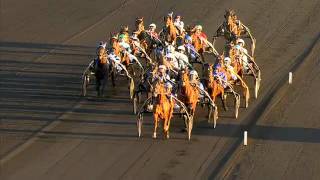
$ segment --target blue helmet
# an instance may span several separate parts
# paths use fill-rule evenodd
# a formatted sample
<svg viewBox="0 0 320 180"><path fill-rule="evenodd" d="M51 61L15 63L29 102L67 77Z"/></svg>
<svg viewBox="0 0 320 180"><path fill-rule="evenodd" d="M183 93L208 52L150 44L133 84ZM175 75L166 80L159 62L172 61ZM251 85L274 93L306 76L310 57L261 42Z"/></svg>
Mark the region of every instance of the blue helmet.
<svg viewBox="0 0 320 180"><path fill-rule="evenodd" d="M185 40L189 41L193 41L192 40L191 36L187 35L185 36Z"/></svg>

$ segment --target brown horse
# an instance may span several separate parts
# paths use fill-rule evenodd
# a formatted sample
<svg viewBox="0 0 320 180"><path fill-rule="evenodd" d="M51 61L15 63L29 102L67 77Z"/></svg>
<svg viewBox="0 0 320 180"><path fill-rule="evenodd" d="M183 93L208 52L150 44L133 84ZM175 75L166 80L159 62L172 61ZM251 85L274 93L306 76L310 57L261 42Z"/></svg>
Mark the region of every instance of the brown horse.
<svg viewBox="0 0 320 180"><path fill-rule="evenodd" d="M119 57L120 57L120 62L127 67L129 65L130 61L129 57L127 53L123 53L121 50L121 48L118 41L117 36L118 38L118 34L111 36L110 41L110 46L111 46L113 50L115 55Z"/></svg>
<svg viewBox="0 0 320 180"><path fill-rule="evenodd" d="M118 34L114 34L110 33L111 37L109 41L109 44L110 46L113 50L115 55L119 56L120 58L120 46L118 40Z"/></svg>
<svg viewBox="0 0 320 180"><path fill-rule="evenodd" d="M240 72L237 72L242 70L238 70L242 68L243 67L236 62L235 61L237 60L232 60L231 64L232 68L226 68L226 74L228 81L229 82L234 85L237 85L237 82L240 82L240 86L242 87L244 98L245 96L245 108L247 108L249 103L250 95L249 88L243 79L238 73ZM237 78L237 80L235 82L232 77L232 76L236 76Z"/></svg>
<svg viewBox="0 0 320 180"><path fill-rule="evenodd" d="M119 32L120 36L122 33L124 35L124 39L126 43L130 43L129 28L128 26L122 26L120 30L120 34Z"/></svg>
<svg viewBox="0 0 320 180"><path fill-rule="evenodd" d="M145 31L144 26L144 18L142 17L137 17L135 23L135 32L137 32L138 36L141 32Z"/></svg>
<svg viewBox="0 0 320 180"><path fill-rule="evenodd" d="M205 45L203 41L201 40L200 36L193 33L191 36L192 40L192 44L195 48L199 55L200 55L202 62L204 62L204 49Z"/></svg>
<svg viewBox="0 0 320 180"><path fill-rule="evenodd" d="M243 64L240 58L240 55L238 50L231 44L229 44L226 49L227 51L227 56L231 58L231 64L234 69L235 72L242 78L243 78Z"/></svg>
<svg viewBox="0 0 320 180"><path fill-rule="evenodd" d="M189 74L187 71L183 71L181 75L181 93L184 104L188 107L190 114L192 117L193 118L195 112L196 106L200 96L200 92L197 86L193 84L190 83Z"/></svg>
<svg viewBox="0 0 320 180"><path fill-rule="evenodd" d="M162 38L164 41L169 43L170 44L174 44L176 40L177 36L177 30L175 26L174 25L172 14L170 14L165 17L164 18L165 26L162 30L161 34Z"/></svg>
<svg viewBox="0 0 320 180"><path fill-rule="evenodd" d="M144 48L144 50L147 50L147 44L145 40L145 34L144 19L143 17L137 17L135 23L135 29L134 33L137 34L138 39L140 40L140 45L141 43L142 48Z"/></svg>
<svg viewBox="0 0 320 180"><path fill-rule="evenodd" d="M225 21L221 24L216 32L218 34L214 37L224 36L226 40L230 43L230 42L234 42L235 44L236 39L246 34L247 32L243 24L241 24L236 15L234 10L226 10L226 12L224 16L225 17Z"/></svg>
<svg viewBox="0 0 320 180"><path fill-rule="evenodd" d="M143 17L139 18L136 18L135 25L135 29L134 33L136 34L138 39L139 39L140 43L140 47L144 50L149 57L151 56L152 51L154 48L155 42L151 37L149 33L145 30L144 25Z"/></svg>
<svg viewBox="0 0 320 180"><path fill-rule="evenodd" d="M170 96L168 99L167 95L170 95L170 92L167 92L164 83L157 83L155 87L154 95L156 98L155 104L154 107L154 114L153 112L154 118L154 132L152 137L155 138L157 137L157 129L159 121L161 118L163 121L163 131L165 138L169 139L169 134L170 122L172 118L173 114L174 102Z"/></svg>
<svg viewBox="0 0 320 180"><path fill-rule="evenodd" d="M213 74L213 65L211 64L209 65L208 66L208 79L207 84L208 92L210 96L214 103L215 101L217 96L221 96L222 100L224 96L224 88L221 83L217 82L218 81L214 79Z"/></svg>

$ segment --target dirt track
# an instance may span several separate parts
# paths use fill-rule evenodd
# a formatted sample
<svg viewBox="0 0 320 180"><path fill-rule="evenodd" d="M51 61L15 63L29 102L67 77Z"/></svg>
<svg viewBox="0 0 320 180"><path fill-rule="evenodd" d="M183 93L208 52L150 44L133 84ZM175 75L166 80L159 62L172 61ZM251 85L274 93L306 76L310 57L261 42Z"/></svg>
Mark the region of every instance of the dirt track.
<svg viewBox="0 0 320 180"><path fill-rule="evenodd" d="M218 0L213 2L205 0L200 3L192 1L165 1L135 0L109 2L98 0L89 2L72 0L65 2L48 1L34 2L23 2L16 0L3 0L1 4L1 58L0 104L1 164L0 175L1 179L139 179L222 179L320 179L320 160L318 155L320 139L319 86L319 45L320 3L316 0L301 1L297 0L233 1ZM143 139L137 140L136 133L135 116L132 115L131 106L126 87L109 88L106 99L97 99L93 95L87 98L79 97L80 77L83 70L93 56L96 43L100 40L104 40L110 31L115 31L123 24L133 25L135 16L144 16L146 23L155 22L160 26L163 15L171 11L181 14L185 19L185 24L198 23L203 25L206 33L211 36L222 21L224 12L228 8L235 8L241 20L249 26L257 39L256 60L262 70L262 86L258 100L252 98L248 109L241 109L239 121L230 118L230 113L223 112L216 129L210 129L203 116L198 113L191 143L185 140L185 135L179 131L180 122L174 122L170 141L151 139L151 121L146 123ZM249 146L241 147L242 130L249 130ZM293 85L287 86L288 71L294 71Z"/></svg>

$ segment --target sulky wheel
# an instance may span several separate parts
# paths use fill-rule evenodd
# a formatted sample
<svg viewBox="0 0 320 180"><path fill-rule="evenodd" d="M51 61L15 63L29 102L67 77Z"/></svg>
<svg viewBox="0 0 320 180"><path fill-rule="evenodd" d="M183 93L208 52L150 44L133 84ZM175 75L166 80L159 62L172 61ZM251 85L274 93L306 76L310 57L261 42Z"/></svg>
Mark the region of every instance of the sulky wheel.
<svg viewBox="0 0 320 180"><path fill-rule="evenodd" d="M137 121L138 135L139 139L141 137L142 131L143 116L144 115L140 114L139 113Z"/></svg>
<svg viewBox="0 0 320 180"><path fill-rule="evenodd" d="M89 83L89 76L88 75L84 75L82 79L82 96L84 96L84 98L87 94L87 90Z"/></svg>

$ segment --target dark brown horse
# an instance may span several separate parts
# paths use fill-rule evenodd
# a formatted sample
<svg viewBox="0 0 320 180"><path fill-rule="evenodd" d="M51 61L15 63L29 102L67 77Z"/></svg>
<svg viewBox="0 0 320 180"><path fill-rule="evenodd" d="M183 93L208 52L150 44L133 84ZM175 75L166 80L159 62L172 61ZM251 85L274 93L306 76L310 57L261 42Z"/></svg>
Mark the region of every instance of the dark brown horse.
<svg viewBox="0 0 320 180"><path fill-rule="evenodd" d="M95 68L96 86L97 96L102 96L104 95L105 87L106 86L109 73L109 63L107 59L107 53L105 48L101 46L97 49L97 58L95 64Z"/></svg>

